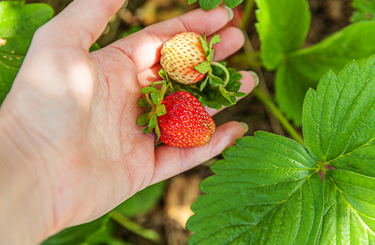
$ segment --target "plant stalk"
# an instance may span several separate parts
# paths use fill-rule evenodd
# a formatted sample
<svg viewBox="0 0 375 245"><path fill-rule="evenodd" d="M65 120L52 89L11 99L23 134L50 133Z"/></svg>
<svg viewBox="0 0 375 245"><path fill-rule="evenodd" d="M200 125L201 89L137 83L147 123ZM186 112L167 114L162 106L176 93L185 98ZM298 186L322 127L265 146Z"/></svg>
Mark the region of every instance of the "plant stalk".
<svg viewBox="0 0 375 245"><path fill-rule="evenodd" d="M245 54L248 58L249 61L248 53L254 53L254 50L249 37L246 31L246 27L252 13L254 6L254 0L246 0L244 10L244 12L241 25L240 27L244 34L245 38L245 43L243 47ZM277 120L276 116L272 114L270 110L266 106L266 111L269 117L270 123L274 133L281 135L285 135L279 121ZM270 97L270 95L267 86L266 86L264 77L261 69L259 65L257 65L253 67L254 71L258 74L260 79L260 83L258 87L262 93L269 97Z"/></svg>
<svg viewBox="0 0 375 245"><path fill-rule="evenodd" d="M263 93L257 88L255 88L252 93L253 94L273 113L283 126L293 138L303 146L306 148L304 141L287 119L285 117L278 107L276 106L270 98Z"/></svg>
<svg viewBox="0 0 375 245"><path fill-rule="evenodd" d="M124 227L130 231L142 237L152 241L157 244L160 244L160 238L158 233L152 230L146 229L134 222L129 219L116 210L112 210L109 214L111 218Z"/></svg>
<svg viewBox="0 0 375 245"><path fill-rule="evenodd" d="M254 0L246 0L245 2L245 6L244 8L242 22L240 28L241 29L245 32L246 30L247 24L251 15L251 13L253 9L254 4Z"/></svg>
<svg viewBox="0 0 375 245"><path fill-rule="evenodd" d="M219 67L224 71L226 78L224 82L224 84L222 84L222 87L225 87L229 81L230 77L230 75L226 67L218 62L212 61L211 64L212 65Z"/></svg>

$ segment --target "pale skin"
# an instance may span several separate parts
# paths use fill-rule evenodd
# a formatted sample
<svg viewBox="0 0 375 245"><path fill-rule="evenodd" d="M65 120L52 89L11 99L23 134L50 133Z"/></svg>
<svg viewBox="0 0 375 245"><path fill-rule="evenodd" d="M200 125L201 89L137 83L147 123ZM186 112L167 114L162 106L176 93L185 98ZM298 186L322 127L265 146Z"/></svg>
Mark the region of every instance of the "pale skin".
<svg viewBox="0 0 375 245"><path fill-rule="evenodd" d="M215 33L221 36L222 42L215 46L215 60L222 60L237 51L243 45L244 37L238 28L223 28L228 21L228 12L222 6L207 12L196 10L176 18L156 24L90 54L88 50L104 29L108 20L123 4L125 0L76 0L61 13L37 31L25 60L0 111L0 244L36 244L67 227L91 221L106 213L137 192L150 185L171 177L195 166L220 153L245 133L239 122L229 122L217 128L209 144L203 147L191 148L177 148L164 145L154 149L155 134L144 135L141 126L136 125L136 118L145 111L137 106L141 88L149 85L152 80L158 80L160 50L163 43L179 32L192 31L211 36ZM243 76L241 92L249 93L254 87L254 80L248 72L241 72ZM218 111L208 110L213 115Z"/></svg>

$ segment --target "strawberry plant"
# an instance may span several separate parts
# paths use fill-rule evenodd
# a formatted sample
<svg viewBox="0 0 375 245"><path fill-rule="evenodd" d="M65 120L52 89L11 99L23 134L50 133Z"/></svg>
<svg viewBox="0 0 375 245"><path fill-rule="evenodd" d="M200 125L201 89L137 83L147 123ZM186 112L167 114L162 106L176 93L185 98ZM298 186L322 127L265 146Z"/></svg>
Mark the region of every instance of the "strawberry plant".
<svg viewBox="0 0 375 245"><path fill-rule="evenodd" d="M337 73L350 61L354 59L360 64L369 56L375 52L375 47L373 44L375 40L375 22L371 21L361 21L359 20L371 19L375 10L374 1L358 0L353 1L353 5L358 8L351 19L356 22L335 33L318 43L307 48L301 49L305 41L310 25L311 14L309 10L309 5L307 0L274 1L272 0L255 0L258 7L256 11L256 15L258 22L256 26L261 43L261 56L264 66L269 70L276 70L275 85L276 95L276 99L282 112L286 113L288 119L292 120L296 126L301 126L302 122L302 106L305 93L311 87L315 88L320 78L326 71L331 69ZM212 3L210 0L200 0L201 7ZM206 9L212 9L212 5Z"/></svg>
<svg viewBox="0 0 375 245"><path fill-rule="evenodd" d="M375 115L375 56L371 56L360 68L355 61L350 63L336 76L332 70L323 76L316 90L310 89L306 95L303 108L303 133L307 149L293 140L265 132L257 131L254 136L237 139L236 146L226 149L223 153L224 159L215 163L212 168L216 175L203 181L200 187L207 195L200 196L192 208L196 214L189 219L187 226L189 230L196 232L190 239L190 244L374 244L375 191L374 144L375 128L373 122ZM317 171L321 171L326 175L322 184ZM336 168L327 170L327 164Z"/></svg>
<svg viewBox="0 0 375 245"><path fill-rule="evenodd" d="M280 1L262 0L256 0L258 7L256 14L258 21L257 28L261 42L261 55L266 68L272 70L276 69L275 86L276 94L276 98L282 111L287 115L288 119L293 120L295 125L300 126L302 122L302 107L304 94L311 87L315 88L320 78L326 71L331 69L337 73L350 61L354 59L360 64L369 56L375 52L375 48L372 44L375 40L375 22L370 21L366 22L357 22L333 34L320 42L305 49L300 49L304 42L309 28L311 15L309 11L309 6L307 0Z"/></svg>

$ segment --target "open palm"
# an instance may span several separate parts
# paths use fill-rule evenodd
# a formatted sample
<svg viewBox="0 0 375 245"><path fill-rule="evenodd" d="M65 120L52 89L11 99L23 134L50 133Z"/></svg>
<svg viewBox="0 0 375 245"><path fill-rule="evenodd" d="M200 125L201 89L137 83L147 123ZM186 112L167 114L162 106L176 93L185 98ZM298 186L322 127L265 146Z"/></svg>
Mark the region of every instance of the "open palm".
<svg viewBox="0 0 375 245"><path fill-rule="evenodd" d="M144 109L138 107L137 102L141 96L139 90L158 78L160 50L163 43L176 34L186 31L193 31L210 36L215 33L220 35L222 42L215 46L215 60L221 60L238 50L243 44L243 34L236 28L228 28L220 30L228 21L228 12L222 6L207 12L196 10L176 18L151 26L95 52L89 54L88 49L104 28L108 19L122 4L122 0L77 0L51 21L37 31L30 49L10 93L4 102L0 112L0 123L10 142L14 143L19 153L19 166L26 160L33 163L20 166L26 175L31 172L34 179L38 179L38 184L33 191L39 197L26 200L46 204L41 211L45 235L50 235L63 228L95 219L107 212L141 189L189 169L218 154L243 134L243 127L237 122L231 122L217 128L209 144L203 147L191 148L178 148L167 146L154 147L155 135L151 134L145 135L136 123L137 117L144 113ZM242 72L243 92L249 93L254 86L254 80L248 73Z"/></svg>

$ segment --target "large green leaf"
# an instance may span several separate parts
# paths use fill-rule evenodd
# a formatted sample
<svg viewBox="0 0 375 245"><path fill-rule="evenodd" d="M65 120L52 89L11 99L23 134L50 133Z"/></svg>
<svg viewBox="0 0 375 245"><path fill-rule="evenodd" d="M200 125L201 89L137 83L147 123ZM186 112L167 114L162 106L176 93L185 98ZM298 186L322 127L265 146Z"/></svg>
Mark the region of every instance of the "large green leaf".
<svg viewBox="0 0 375 245"><path fill-rule="evenodd" d="M375 56L372 56L359 68L355 61L351 62L339 73L338 78L332 70L326 74L321 80L316 92L312 89L308 92L304 103L303 116L303 132L307 147L311 155L318 161L331 164L335 167L351 170L365 174L375 176L374 161L374 152L375 126L374 122L375 114L375 95L374 91L375 83Z"/></svg>
<svg viewBox="0 0 375 245"><path fill-rule="evenodd" d="M159 202L163 195L166 182L164 181L148 187L141 191L137 193L133 196L118 206L116 210L128 217L132 217L147 212L155 206Z"/></svg>
<svg viewBox="0 0 375 245"><path fill-rule="evenodd" d="M112 238L111 231L111 226L108 226L110 219L109 215L106 215L92 222L85 224L73 227L66 229L44 241L41 245L53 245L88 244L92 245L96 244L100 244L104 241Z"/></svg>
<svg viewBox="0 0 375 245"><path fill-rule="evenodd" d="M355 22L365 20L374 20L375 14L375 0L353 0L353 5L356 9L351 18L352 21Z"/></svg>
<svg viewBox="0 0 375 245"><path fill-rule="evenodd" d="M302 106L305 94L307 90L311 87L316 87L317 82L311 79L306 77L297 70L287 61L277 70L275 80L275 86L276 98L280 108L286 115L289 120L293 120L296 126L301 126L302 120Z"/></svg>
<svg viewBox="0 0 375 245"><path fill-rule="evenodd" d="M375 244L375 66L375 54L364 62L360 68L355 61L348 63L337 77L332 70L323 76L316 91L311 88L307 93L303 108L303 132L308 152L296 142L264 132L257 132L254 137L243 138L236 141L237 146L227 149L223 154L225 159L213 165L213 170L217 175L202 182L201 189L208 194L199 198L192 208L196 214L188 221L188 228L196 232L191 239L191 244L329 244ZM324 183L324 195L316 169L316 163L326 173ZM336 169L327 171L324 167L327 163L333 165Z"/></svg>
<svg viewBox="0 0 375 245"><path fill-rule="evenodd" d="M27 51L34 33L38 28L52 18L54 11L49 5L43 4L28 4L24 5L24 1L2 1L0 4L0 105L3 100L9 91L13 81L17 74L21 64Z"/></svg>
<svg viewBox="0 0 375 245"><path fill-rule="evenodd" d="M324 181L324 194L325 198L323 223L322 228L322 233L319 244L325 245L348 244L375 244L375 178L344 170L329 170Z"/></svg>
<svg viewBox="0 0 375 245"><path fill-rule="evenodd" d="M375 22L371 21L366 21L353 24L339 31L317 44L305 49L294 52L288 55L287 62L278 72L275 83L277 90L283 91L276 91L276 98L280 106L280 109L287 114L288 118L292 118L297 126L301 126L301 120L302 102L306 92L309 87L315 88L319 80L328 70L332 70L337 73L349 62L354 59L361 65L367 57L375 53Z"/></svg>
<svg viewBox="0 0 375 245"><path fill-rule="evenodd" d="M223 0L199 0L199 3L202 9L208 11L206 10L210 10L218 6L222 1ZM193 3L191 2L190 2L188 3Z"/></svg>
<svg viewBox="0 0 375 245"><path fill-rule="evenodd" d="M242 2L244 1L242 0L224 0L225 3L228 7L233 8L237 6Z"/></svg>
<svg viewBox="0 0 375 245"><path fill-rule="evenodd" d="M323 165L330 164L337 168L336 170L328 170L324 182L325 207L320 244L375 244L375 173L374 150L375 126L374 122L375 114L375 56L371 56L360 68L355 61L351 62L336 76L334 72L330 71L322 78L316 92L312 89L307 93L303 110L303 131L307 147L311 155Z"/></svg>
<svg viewBox="0 0 375 245"><path fill-rule="evenodd" d="M68 228L51 237L44 241L41 245L99 245L105 244L108 245L132 245L120 239L115 237L115 223L110 219L110 215L107 214L89 223Z"/></svg>
<svg viewBox="0 0 375 245"><path fill-rule="evenodd" d="M236 140L237 146L226 149L223 153L225 160L218 161L212 166L212 170L217 174L203 181L200 187L207 195L199 197L197 202L193 204L192 209L196 214L189 219L187 226L189 230L196 232L190 239L190 244L283 244L314 244L317 238L323 212L323 190L317 171L315 162L303 147L294 141L283 137L264 132L256 132L255 137L247 137Z"/></svg>
<svg viewBox="0 0 375 245"><path fill-rule="evenodd" d="M267 69L275 69L283 63L285 59L285 55L300 48L304 42L309 28L311 15L310 14L308 2L305 0L281 0L277 1L271 0L256 0L259 10L256 11L256 15L258 22L256 26L261 42L261 54L264 64Z"/></svg>

